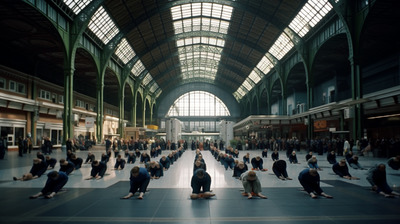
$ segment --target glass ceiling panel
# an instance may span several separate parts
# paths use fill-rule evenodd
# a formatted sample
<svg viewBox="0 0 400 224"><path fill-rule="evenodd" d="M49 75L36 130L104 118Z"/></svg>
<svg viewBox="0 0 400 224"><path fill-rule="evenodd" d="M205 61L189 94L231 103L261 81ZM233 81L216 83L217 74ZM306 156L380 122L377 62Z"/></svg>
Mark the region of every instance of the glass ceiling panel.
<svg viewBox="0 0 400 224"><path fill-rule="evenodd" d="M175 6L171 8L171 12L173 20L185 19L186 18L203 16L207 17L211 17L219 19L230 20L231 18L232 13L233 9L231 6L223 5L215 3L188 3L190 4L186 4Z"/></svg>
<svg viewBox="0 0 400 224"><path fill-rule="evenodd" d="M221 53L225 44L223 39L212 37L200 37L190 37L178 40L176 42L178 49L181 68L181 74L183 79L198 78L205 78L211 80L215 80L216 75L219 62L221 58ZM229 23L232 14L233 8L225 5L214 3L190 3L172 7L171 10L175 34L197 31L208 31L226 34L228 33Z"/></svg>
<svg viewBox="0 0 400 224"><path fill-rule="evenodd" d="M66 5L76 14L80 14L78 13L89 4L92 0L63 0Z"/></svg>
<svg viewBox="0 0 400 224"><path fill-rule="evenodd" d="M251 81L252 80L256 85L261 79L261 78L255 70L254 70L250 73L249 77Z"/></svg>
<svg viewBox="0 0 400 224"><path fill-rule="evenodd" d="M126 38L123 38L121 42L118 45L116 49L115 53L119 59L121 59L125 65L129 60L130 60L136 55L129 43L127 42Z"/></svg>
<svg viewBox="0 0 400 224"><path fill-rule="evenodd" d="M257 65L256 67L262 72L265 74L267 74L273 67L273 65L271 61L265 56L264 56Z"/></svg>
<svg viewBox="0 0 400 224"><path fill-rule="evenodd" d="M245 78L247 79L243 82L242 86L246 88L248 92L249 91L250 91L254 85L249 78Z"/></svg>
<svg viewBox="0 0 400 224"><path fill-rule="evenodd" d="M150 89L150 92L153 93L159 88L158 84L155 82L154 81Z"/></svg>
<svg viewBox="0 0 400 224"><path fill-rule="evenodd" d="M153 80L150 74L151 73L147 73L142 82L144 86L147 86L148 83Z"/></svg>
<svg viewBox="0 0 400 224"><path fill-rule="evenodd" d="M309 0L303 7L297 15L289 25L289 27L293 30L301 37L305 36L310 30L313 27L332 9L332 7L328 0Z"/></svg>
<svg viewBox="0 0 400 224"><path fill-rule="evenodd" d="M279 60L285 56L288 51L294 47L294 45L293 43L288 36L284 33L282 33L279 38L278 38L270 49L269 52L270 53L276 58Z"/></svg>
<svg viewBox="0 0 400 224"><path fill-rule="evenodd" d="M209 72L205 70L202 70L198 69L200 70L195 70L182 73L183 79L199 78L203 78L208 79L215 80L215 73Z"/></svg>
<svg viewBox="0 0 400 224"><path fill-rule="evenodd" d="M134 75L135 76L137 77L138 76L145 70L145 68L143 64L140 60L138 60L133 67L131 71Z"/></svg>
<svg viewBox="0 0 400 224"><path fill-rule="evenodd" d="M119 30L111 19L107 12L106 12L102 6L95 12L89 23L88 28L105 44L107 44L119 31Z"/></svg>
<svg viewBox="0 0 400 224"><path fill-rule="evenodd" d="M207 37L188 37L190 38L181 39L177 40L177 47L179 47L187 45L193 45L201 43L202 44L214 45L222 48L224 46L225 42L225 40L219 38Z"/></svg>
<svg viewBox="0 0 400 224"><path fill-rule="evenodd" d="M193 91L188 93L184 94L177 99L169 109L166 117L177 116L230 116L230 112L224 103L219 98L212 94L207 92L201 91Z"/></svg>

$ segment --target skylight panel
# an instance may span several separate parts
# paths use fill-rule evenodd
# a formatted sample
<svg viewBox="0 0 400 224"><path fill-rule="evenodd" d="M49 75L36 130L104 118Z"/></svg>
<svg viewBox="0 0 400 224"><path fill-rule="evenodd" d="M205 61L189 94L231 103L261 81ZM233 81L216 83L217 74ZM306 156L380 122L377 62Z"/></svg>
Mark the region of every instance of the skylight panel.
<svg viewBox="0 0 400 224"><path fill-rule="evenodd" d="M130 60L136 55L129 43L127 42L126 38L123 38L121 42L118 45L116 49L115 53L120 60L125 64Z"/></svg>
<svg viewBox="0 0 400 224"><path fill-rule="evenodd" d="M151 93L154 93L159 87L157 83L155 82L154 82L151 87L150 90Z"/></svg>
<svg viewBox="0 0 400 224"><path fill-rule="evenodd" d="M257 65L256 67L262 72L265 74L267 74L273 67L273 65L269 59L265 56L264 56Z"/></svg>
<svg viewBox="0 0 400 224"><path fill-rule="evenodd" d="M289 27L293 30L301 37L305 36L309 31L309 30L317 24L326 14L328 14L332 7L328 0L309 0L303 7L297 15L289 25Z"/></svg>
<svg viewBox="0 0 400 224"><path fill-rule="evenodd" d="M250 74L249 76L250 80L252 80L256 85L261 79L261 78L254 69Z"/></svg>
<svg viewBox="0 0 400 224"><path fill-rule="evenodd" d="M96 11L96 12L89 22L88 28L105 44L107 44L119 31L119 30L111 19L107 12L106 12L102 6Z"/></svg>
<svg viewBox="0 0 400 224"><path fill-rule="evenodd" d="M244 87L249 91L253 88L254 84L249 78L249 77L247 78L246 79L243 83L242 86Z"/></svg>
<svg viewBox="0 0 400 224"><path fill-rule="evenodd" d="M294 47L294 45L288 36L284 33L282 33L279 38L278 38L270 49L269 52L270 53L276 58L279 60L285 56L288 51Z"/></svg>
<svg viewBox="0 0 400 224"><path fill-rule="evenodd" d="M145 70L145 68L143 64L140 60L138 60L133 67L131 71L134 75L135 76L137 77L138 76Z"/></svg>
<svg viewBox="0 0 400 224"><path fill-rule="evenodd" d="M153 80L150 74L151 73L147 73L142 82L144 86L147 86L148 83Z"/></svg>
<svg viewBox="0 0 400 224"><path fill-rule="evenodd" d="M75 15L79 14L79 12L89 4L92 0L63 0L66 5L75 13Z"/></svg>

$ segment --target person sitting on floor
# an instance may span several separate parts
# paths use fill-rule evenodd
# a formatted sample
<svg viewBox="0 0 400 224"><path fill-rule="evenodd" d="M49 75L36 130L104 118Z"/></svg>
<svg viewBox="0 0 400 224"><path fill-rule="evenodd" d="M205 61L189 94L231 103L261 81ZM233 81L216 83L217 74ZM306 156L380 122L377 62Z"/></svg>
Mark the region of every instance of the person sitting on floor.
<svg viewBox="0 0 400 224"><path fill-rule="evenodd" d="M279 160L279 154L278 150L274 150L274 151L271 155L272 160L274 161Z"/></svg>
<svg viewBox="0 0 400 224"><path fill-rule="evenodd" d="M255 156L257 157L252 158L251 162L252 166L252 170L256 170L259 171L257 170L263 171L267 171L267 169L264 169L263 166L263 159L259 156Z"/></svg>
<svg viewBox="0 0 400 224"><path fill-rule="evenodd" d="M308 161L308 160L312 158L313 154L312 150L311 152L310 150L306 156L305 155L306 161L307 163Z"/></svg>
<svg viewBox="0 0 400 224"><path fill-rule="evenodd" d="M82 165L83 161L83 159L79 157L78 158L75 154L71 156L70 163L71 161L74 165L75 170L80 169Z"/></svg>
<svg viewBox="0 0 400 224"><path fill-rule="evenodd" d="M193 171L193 173L195 173L197 169L203 169L204 171L208 170L206 168L206 164L202 162L200 161L202 160L196 160L194 164Z"/></svg>
<svg viewBox="0 0 400 224"><path fill-rule="evenodd" d="M90 177L86 178L86 180L94 179L98 179L96 180L103 178L107 169L107 167L106 163L102 162L100 162L97 160L96 160L92 163L92 167Z"/></svg>
<svg viewBox="0 0 400 224"><path fill-rule="evenodd" d="M246 163L250 163L250 154L248 153L247 152L245 156L243 156L243 161L246 165Z"/></svg>
<svg viewBox="0 0 400 224"><path fill-rule="evenodd" d="M400 196L398 192L393 191L390 187L387 182L386 175L386 168L385 164L378 164L368 170L368 174L367 179L370 184L371 184L372 188L372 190L388 198L396 196Z"/></svg>
<svg viewBox="0 0 400 224"><path fill-rule="evenodd" d="M75 167L73 163L64 159L60 159L59 161L60 165L60 167L59 171L65 172L68 176L69 175L75 170Z"/></svg>
<svg viewBox="0 0 400 224"><path fill-rule="evenodd" d="M316 156L312 156L307 162L308 166L313 169L321 170L323 169L319 168L318 163Z"/></svg>
<svg viewBox="0 0 400 224"><path fill-rule="evenodd" d="M54 169L55 165L56 165L57 161L56 159L51 157L48 155L45 156L46 160L45 160L47 165L47 169Z"/></svg>
<svg viewBox="0 0 400 224"><path fill-rule="evenodd" d="M232 155L229 155L225 154L224 164L225 170L228 170L229 167L232 171L234 169L235 165L234 160Z"/></svg>
<svg viewBox="0 0 400 224"><path fill-rule="evenodd" d="M234 168L233 173L233 177L238 178L236 179L240 178L241 174L247 171L248 169L247 165L243 162L238 162L238 163Z"/></svg>
<svg viewBox="0 0 400 224"><path fill-rule="evenodd" d="M109 161L110 156L108 154L104 153L102 153L101 158L101 162L105 163L106 165Z"/></svg>
<svg viewBox="0 0 400 224"><path fill-rule="evenodd" d="M191 199L196 199L200 197L206 198L210 198L211 197L216 195L212 193L211 192L210 188L211 184L211 178L209 174L205 171L202 169L198 169L193 175L191 180L192 194L190 195Z"/></svg>
<svg viewBox="0 0 400 224"><path fill-rule="evenodd" d="M24 181L38 178L43 174L45 173L47 169L47 165L46 162L38 158L34 158L33 161L33 165L30 171L19 178L15 177L13 177L13 181L20 180Z"/></svg>
<svg viewBox="0 0 400 224"><path fill-rule="evenodd" d="M364 170L365 168L361 166L362 165L358 162L359 158L357 155L353 155L352 158L349 159L348 162L351 167L355 169L359 169Z"/></svg>
<svg viewBox="0 0 400 224"><path fill-rule="evenodd" d="M333 198L333 197L323 192L323 191L320 187L320 177L316 169L315 169L307 168L309 169L305 169L299 173L298 179L300 183L303 187L306 192L312 197L310 198L317 198L319 194L320 195L323 196L327 198Z"/></svg>
<svg viewBox="0 0 400 224"><path fill-rule="evenodd" d="M336 156L335 151L332 150L331 152L327 154L327 161L331 164L335 164L337 163L336 158Z"/></svg>
<svg viewBox="0 0 400 224"><path fill-rule="evenodd" d="M146 153L148 152L143 152L141 155L140 159L140 163L145 163L150 162L150 156Z"/></svg>
<svg viewBox="0 0 400 224"><path fill-rule="evenodd" d="M87 158L85 162L85 164L92 163L95 159L95 155L93 153L89 152Z"/></svg>
<svg viewBox="0 0 400 224"><path fill-rule="evenodd" d="M127 158L127 163L132 164L134 164L136 161L136 156L134 152L129 152Z"/></svg>
<svg viewBox="0 0 400 224"><path fill-rule="evenodd" d="M286 170L287 166L286 162L283 160L278 160L273 163L272 169L274 173L279 179L284 180L292 180L292 178L289 178Z"/></svg>
<svg viewBox="0 0 400 224"><path fill-rule="evenodd" d="M395 170L399 170L400 168L400 155L396 155L398 156L392 157L387 161L387 163L391 168Z"/></svg>
<svg viewBox="0 0 400 224"><path fill-rule="evenodd" d="M298 164L298 159L297 158L296 151L292 151L292 153L293 154L289 155L289 162L292 164Z"/></svg>
<svg viewBox="0 0 400 224"><path fill-rule="evenodd" d="M164 171L168 170L170 167L170 161L168 157L164 155L160 158L160 161L159 161L162 166L164 167Z"/></svg>
<svg viewBox="0 0 400 224"><path fill-rule="evenodd" d="M158 162L154 161L151 161L150 164L149 168L150 176L151 179L158 179L163 176L163 169L162 165Z"/></svg>
<svg viewBox="0 0 400 224"><path fill-rule="evenodd" d="M125 196L120 199L128 199L132 197L135 193L139 191L139 194L138 199L143 199L143 197L146 191L150 181L150 175L147 170L146 168L136 166L131 169L130 176L130 189L128 195Z"/></svg>
<svg viewBox="0 0 400 224"><path fill-rule="evenodd" d="M334 173L346 179L353 180L358 180L360 179L356 177L352 177L349 172L348 165L347 167L346 161L345 159L341 159L338 163L335 163L332 167L332 171L333 169Z"/></svg>
<svg viewBox="0 0 400 224"><path fill-rule="evenodd" d="M262 158L265 158L263 157L267 158L268 156L268 150L266 147L262 152Z"/></svg>
<svg viewBox="0 0 400 224"><path fill-rule="evenodd" d="M121 155L118 155L115 162L114 169L116 170L120 170L124 169L126 163L125 159L123 159Z"/></svg>
<svg viewBox="0 0 400 224"><path fill-rule="evenodd" d="M253 196L254 195L264 199L268 198L264 195L260 193L262 192L261 184L256 174L256 172L252 171L247 171L242 174L241 173L240 179L244 188L244 192L243 195L248 197L248 199L251 199Z"/></svg>
<svg viewBox="0 0 400 224"><path fill-rule="evenodd" d="M53 198L63 187L68 181L68 175L62 171L58 172L57 171L53 171L48 174L48 178L44 187L40 192L34 195L30 196L31 199L34 199L43 196L46 198Z"/></svg>

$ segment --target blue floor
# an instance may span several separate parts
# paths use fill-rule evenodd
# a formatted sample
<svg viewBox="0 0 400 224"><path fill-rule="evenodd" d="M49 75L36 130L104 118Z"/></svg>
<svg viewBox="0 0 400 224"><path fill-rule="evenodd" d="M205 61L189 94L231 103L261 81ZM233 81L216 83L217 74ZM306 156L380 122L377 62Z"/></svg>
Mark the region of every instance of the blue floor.
<svg viewBox="0 0 400 224"><path fill-rule="evenodd" d="M190 185L190 176L195 152L187 151L160 180L152 180L143 200L139 200L134 197L122 201L120 197L126 195L129 189L128 175L131 167L142 164L130 164L122 171L111 171L113 161L109 161L109 169L104 179L100 180L83 180L88 174L90 167L86 165L71 175L69 181L64 190L51 199L28 199L29 196L38 192L45 183L45 176L38 179L24 182L18 181L12 181L12 176L29 171L34 155L26 155L20 159L15 152L10 152L5 160L0 161L0 223L163 223L308 223L363 223L400 223L400 198L388 199L371 192L365 180L366 171L350 170L353 175L361 178L361 180L345 181L334 175L323 156L319 156L320 163L324 170L319 172L321 176L321 185L324 191L334 196L334 199L311 199L306 193L302 191L297 179L298 172L305 168L305 163L293 165L288 165L288 173L294 179L289 181L281 181L271 174L270 168L272 163L270 158L265 158L264 162L269 171L265 172L258 172L263 188L263 192L269 199L260 199L256 198L249 200L241 195L241 186L239 181L231 177L232 171L227 171L214 160L208 152L203 152L208 170L213 180L212 189L216 196L210 199L191 200L189 196L191 192ZM400 184L400 172L388 170L388 180L391 186ZM383 162L387 159L378 159L370 157L362 157L360 162L369 167L378 162ZM66 154L59 150L52 155L59 160ZM83 159L88 152L76 152ZM297 156L301 160L306 155L303 151ZM250 151L251 155L257 155L261 151ZM95 151L97 157L103 151L99 150Z"/></svg>

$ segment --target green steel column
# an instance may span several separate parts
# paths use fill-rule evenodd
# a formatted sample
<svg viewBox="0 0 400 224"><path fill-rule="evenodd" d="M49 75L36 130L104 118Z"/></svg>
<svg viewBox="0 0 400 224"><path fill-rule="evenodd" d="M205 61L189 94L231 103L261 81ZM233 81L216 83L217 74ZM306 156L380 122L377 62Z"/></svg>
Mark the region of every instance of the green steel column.
<svg viewBox="0 0 400 224"><path fill-rule="evenodd" d="M311 82L307 83L307 109L309 109L313 107L313 88ZM309 139L312 139L314 134L313 133L313 120L311 115L308 115L307 117L308 121L307 128L307 134Z"/></svg>
<svg viewBox="0 0 400 224"><path fill-rule="evenodd" d="M357 100L361 98L362 96L361 87L361 83L360 70L359 66L356 62L354 57L352 57L348 60L350 61L351 71L352 100ZM354 111L354 115L352 121L353 125L353 132L352 130L353 136L352 134L353 139L361 139L362 137L362 105L360 104L355 104L353 107Z"/></svg>
<svg viewBox="0 0 400 224"><path fill-rule="evenodd" d="M283 89L282 94L282 98L281 109L281 113L282 111L281 115L287 115L287 102L286 93L283 92L285 92Z"/></svg>
<svg viewBox="0 0 400 224"><path fill-rule="evenodd" d="M142 111L143 109L142 113L143 111L143 115L142 119L143 119L142 123L142 127L145 127L145 123L146 113L145 115L146 109L146 101L144 101Z"/></svg>
<svg viewBox="0 0 400 224"><path fill-rule="evenodd" d="M137 92L136 94L135 92L133 101L132 117L132 127L136 127L136 116L137 112L136 114L137 106Z"/></svg>
<svg viewBox="0 0 400 224"><path fill-rule="evenodd" d="M103 102L103 94L104 84L100 79L97 83L97 105L96 124L96 134L97 142L100 143L102 142L103 134L103 117L104 113Z"/></svg>
<svg viewBox="0 0 400 224"><path fill-rule="evenodd" d="M120 88L119 97L119 128L118 126L119 133L121 138L124 138L124 106L124 92L123 88Z"/></svg>
<svg viewBox="0 0 400 224"><path fill-rule="evenodd" d="M74 105L73 100L73 82L74 68L69 67L64 69L64 106L63 127L63 144L65 143L68 138L72 138L73 136L73 109Z"/></svg>

